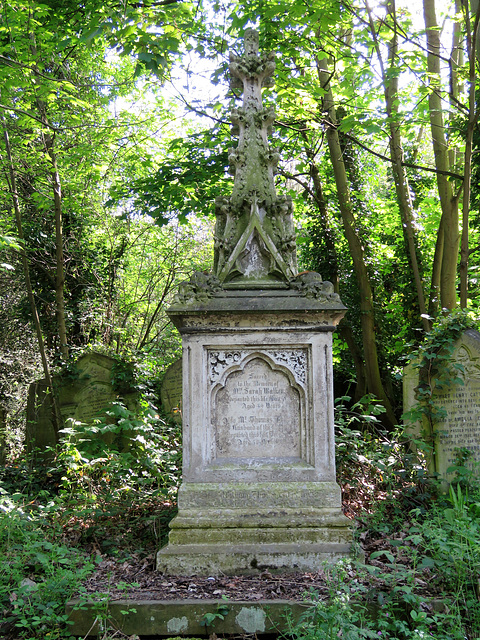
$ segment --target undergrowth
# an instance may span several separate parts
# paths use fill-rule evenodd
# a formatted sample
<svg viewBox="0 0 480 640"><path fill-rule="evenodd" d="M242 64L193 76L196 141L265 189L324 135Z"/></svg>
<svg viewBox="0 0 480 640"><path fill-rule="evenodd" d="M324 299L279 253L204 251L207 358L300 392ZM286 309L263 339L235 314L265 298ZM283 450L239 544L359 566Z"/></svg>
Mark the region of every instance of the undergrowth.
<svg viewBox="0 0 480 640"><path fill-rule="evenodd" d="M356 548L365 553L365 562L352 559L324 569L329 592L326 599L313 592L305 593L306 611L300 623L291 623L288 635L292 640L306 640L378 638L396 640L478 640L480 636L480 611L478 597L480 569L480 487L467 450L459 450L456 464L449 470L456 477L447 496L428 475L421 447L413 451L403 430L388 434L381 426L382 406L368 395L355 405L346 396L336 401L336 450L338 479L344 493L344 510L355 528ZM96 563L107 556L119 562L137 562L139 557L151 557L164 541L174 512L180 471L180 427L163 419L146 397L134 413L120 403L113 403L105 419L92 425L70 424L64 432L63 442L49 465L35 466L28 460L18 460L0 469L0 637L10 640L68 639L70 635L64 604L75 593L81 593L82 581L95 570ZM103 617L101 640L109 639L107 601L98 597L98 616ZM434 350L444 356L437 344Z"/></svg>
<svg viewBox="0 0 480 640"><path fill-rule="evenodd" d="M63 441L58 450L52 451L49 464L38 464L38 456L12 463L0 470L0 638L25 640L71 638L64 604L80 590L83 581L105 554L122 561L152 555L164 541L170 520L174 515L181 460L180 428L163 419L153 405L144 398L133 413L120 403L113 403L103 419L91 425L71 424L63 430ZM108 625L104 625L103 639L108 637Z"/></svg>

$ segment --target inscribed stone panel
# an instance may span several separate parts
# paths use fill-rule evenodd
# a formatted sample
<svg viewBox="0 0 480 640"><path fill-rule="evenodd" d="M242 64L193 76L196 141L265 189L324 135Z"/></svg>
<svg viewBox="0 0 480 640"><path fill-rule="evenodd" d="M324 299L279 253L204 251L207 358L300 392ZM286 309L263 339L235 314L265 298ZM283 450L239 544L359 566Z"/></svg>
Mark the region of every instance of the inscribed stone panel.
<svg viewBox="0 0 480 640"><path fill-rule="evenodd" d="M213 416L217 457L234 458L271 458L300 457L301 407L299 390L293 386L288 377L283 371L274 369L262 357L254 357L240 370L236 370L226 376L224 386L216 393Z"/></svg>
<svg viewBox="0 0 480 640"><path fill-rule="evenodd" d="M450 480L451 476L447 473L447 469L456 463L455 449L466 448L472 452L471 462L480 462L480 333L467 329L456 343L450 365L457 368L456 373L463 383L455 382L444 391L434 390L433 399L436 406L444 410L445 418L434 425L435 435L435 459L430 460L429 470L438 472L442 478ZM404 376L404 411L410 411L416 404L415 390L419 382L419 369L411 366L406 369ZM419 437L422 429L422 424L408 425L411 433ZM430 427L425 420L423 427L428 433Z"/></svg>
<svg viewBox="0 0 480 640"><path fill-rule="evenodd" d="M480 461L480 334L475 331L467 331L460 340L454 352L453 362L462 366L459 375L464 384L455 384L444 393L436 393L437 404L446 410L446 418L437 425L438 440L436 449L438 470L441 475L445 477L447 468L453 465L456 461L455 448L468 448L472 453L472 461Z"/></svg>
<svg viewBox="0 0 480 640"><path fill-rule="evenodd" d="M57 389L57 397L58 407L65 423L70 420L87 424L91 424L95 418L107 419L105 411L114 401L119 400L119 395L112 385L111 373L115 360L105 355L92 352L84 355L76 362L76 377L70 380L58 376L54 378L54 383ZM43 451L46 447L55 445L55 434L53 426L53 410L45 381L41 380L30 385L27 407L27 417L26 444L29 451L38 448ZM132 388L125 391L121 398L130 410L135 410L137 399L137 392Z"/></svg>

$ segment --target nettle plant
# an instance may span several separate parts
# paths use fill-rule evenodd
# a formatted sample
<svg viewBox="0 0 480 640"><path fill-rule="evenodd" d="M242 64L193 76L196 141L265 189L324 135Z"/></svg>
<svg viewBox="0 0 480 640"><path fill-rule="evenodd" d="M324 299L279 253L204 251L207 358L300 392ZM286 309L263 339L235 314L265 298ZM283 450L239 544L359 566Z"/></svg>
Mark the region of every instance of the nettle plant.
<svg viewBox="0 0 480 640"><path fill-rule="evenodd" d="M129 409L120 401L112 403L105 413L105 418L96 420L91 424L76 424L72 427L64 429L65 438L58 457L65 469L63 481L64 490L73 482L76 488L82 484L109 485L107 493L116 492L122 489L162 490L166 493L177 486L180 469L180 435L178 426L164 421L151 403L143 398L134 411Z"/></svg>
<svg viewBox="0 0 480 640"><path fill-rule="evenodd" d="M30 640L41 638L54 640L61 637L70 638L68 631L68 617L65 612L65 603L78 589L83 579L94 570L94 562L84 553L63 543L59 529L49 524L58 512L58 505L46 491L33 500L20 493L10 494L0 486L0 637L4 633L11 633L7 637L24 638Z"/></svg>

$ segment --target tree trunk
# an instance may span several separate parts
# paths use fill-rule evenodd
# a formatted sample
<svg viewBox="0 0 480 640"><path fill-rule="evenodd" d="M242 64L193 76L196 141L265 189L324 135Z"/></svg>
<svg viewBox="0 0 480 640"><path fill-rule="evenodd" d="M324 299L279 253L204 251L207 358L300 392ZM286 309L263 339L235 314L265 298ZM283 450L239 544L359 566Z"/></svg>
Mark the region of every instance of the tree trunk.
<svg viewBox="0 0 480 640"><path fill-rule="evenodd" d="M65 288L65 275L63 247L62 195L60 178L55 150L55 133L51 133L52 128L48 122L47 111L44 101L37 97L36 103L41 121L50 132L43 134L44 147L51 167L50 176L52 184L54 202L55 224L56 268L55 291L57 329L60 346L60 352L64 361L68 359L68 346L66 325L65 302L64 292ZM38 54L34 34L30 33L31 43L30 47L34 60ZM33 69L35 73L40 74L38 68L34 64Z"/></svg>
<svg viewBox="0 0 480 640"><path fill-rule="evenodd" d="M453 24L452 43L452 47L450 59L450 109L449 120L454 127L455 125L454 120L456 116L457 108L457 101L460 94L462 93L461 80L459 76L459 70L463 65L464 60L463 51L463 36L460 21L456 19ZM449 162L451 167L455 167L459 159L459 151L458 147L452 145L449 150ZM462 0L455 0L455 14L461 14L462 8Z"/></svg>
<svg viewBox="0 0 480 640"><path fill-rule="evenodd" d="M1 116L8 165L9 181L9 188L12 199L15 216L17 231L21 246L21 257L27 294L33 319L44 373L46 382L50 391L50 396L52 404L53 426L57 445L59 441L59 433L62 423L62 418L57 403L44 343L39 317L31 284L29 264L25 248L21 213L18 196L16 177L13 161L8 133L4 117Z"/></svg>
<svg viewBox="0 0 480 640"><path fill-rule="evenodd" d="M313 150L308 143L306 134L304 132L303 136L305 145L305 150L309 163L310 176L312 180L314 201L317 206L319 213L320 224L324 235L328 259L331 266L331 271L328 277L331 278L336 293L340 293L338 260L336 248L331 228L329 223L326 202L323 193L319 170L315 160L315 155ZM359 401L365 394L367 390L365 368L365 362L350 325L347 319L343 318L339 324L337 330L339 334L346 342L355 367L356 381L354 396L355 402Z"/></svg>
<svg viewBox="0 0 480 640"><path fill-rule="evenodd" d="M440 296L442 308L450 310L456 307L457 301L456 279L459 248L459 229L458 196L454 195L451 181L444 172L450 171L448 147L445 133L441 92L440 57L441 52L440 33L436 19L435 0L423 0L423 6L427 43L427 61L429 84L429 115L435 160L437 183L442 212L443 226L443 246L440 279Z"/></svg>
<svg viewBox="0 0 480 640"><path fill-rule="evenodd" d="M474 22L472 30L468 6L465 11L467 32L467 41L469 62L468 115L468 121L466 135L464 169L462 213L462 230L460 260L460 303L462 308L467 308L468 290L468 267L469 245L468 238L472 164L473 140L474 131L478 120L478 113L476 109L475 91L476 85L476 44L479 28L480 10L477 5Z"/></svg>
<svg viewBox="0 0 480 640"><path fill-rule="evenodd" d="M389 140L390 154L398 205L401 217L404 238L407 249L417 296L417 301L421 320L425 333L431 329L431 324L428 318L422 276L418 259L418 246L413 221L414 215L407 175L403 164L404 158L398 109L399 100L398 93L398 75L395 70L398 53L398 41L395 0L387 0L386 6L388 15L392 18L392 36L388 48L388 70L385 69L370 9L367 3L366 6L369 17L370 28L374 42L381 70L383 82L387 116L390 135Z"/></svg>
<svg viewBox="0 0 480 640"><path fill-rule="evenodd" d="M54 150L54 137L46 145L52 168L51 176L54 198L55 222L56 238L55 236L56 256L56 274L55 291L56 307L57 327L60 344L60 351L65 362L68 358L69 353L66 326L65 301L64 297L65 279L63 243L62 196L60 178L58 170L56 156Z"/></svg>
<svg viewBox="0 0 480 640"><path fill-rule="evenodd" d="M360 293L360 309L363 346L367 384L368 391L382 401L386 410L386 421L392 426L397 422L390 402L383 387L378 360L375 331L373 296L361 241L356 232L357 225L354 217L346 171L339 139L337 128L336 114L332 91L329 83L331 75L325 58L317 58L316 62L318 74L321 86L325 93L323 100L323 110L326 114L327 138L331 161L334 172L340 209L346 237L352 258Z"/></svg>
<svg viewBox="0 0 480 640"><path fill-rule="evenodd" d="M433 317L438 315L440 308L441 275L441 269L443 256L444 234L444 219L442 215L438 228L433 261L429 301L429 315Z"/></svg>

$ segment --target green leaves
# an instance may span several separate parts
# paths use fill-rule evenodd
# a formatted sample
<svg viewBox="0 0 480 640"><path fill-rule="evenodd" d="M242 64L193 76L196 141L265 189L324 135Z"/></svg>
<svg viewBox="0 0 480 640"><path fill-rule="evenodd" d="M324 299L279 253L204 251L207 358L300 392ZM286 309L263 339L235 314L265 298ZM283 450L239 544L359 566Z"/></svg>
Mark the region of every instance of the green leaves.
<svg viewBox="0 0 480 640"><path fill-rule="evenodd" d="M372 560L377 558L384 557L392 564L394 564L395 560L395 558L391 552L387 550L383 550L372 553L370 557Z"/></svg>
<svg viewBox="0 0 480 640"><path fill-rule="evenodd" d="M56 539L49 540L49 533L55 539L55 530L42 530L41 526L46 524L47 507L31 516L26 515L29 505L27 496L18 495L8 498L0 497L0 550L2 557L0 576L0 607L2 607L2 622L6 619L14 625L22 637L37 638L45 638L51 631L56 634L66 625L65 605L66 601L80 585L82 580L94 569L93 565L83 553L59 543ZM7 500L14 503L14 507L6 512L1 508ZM50 504L50 516L54 512L58 513L58 504Z"/></svg>
<svg viewBox="0 0 480 640"><path fill-rule="evenodd" d="M153 217L159 225L163 225L175 217L184 222L190 214L204 215L212 212L215 198L220 192L227 192L230 181L225 175L228 164L226 143L222 146L219 134L223 137L224 133L221 127L216 127L212 130L207 130L182 138L176 138L171 141L166 152L166 157L154 174L138 179L134 178L112 188L108 206L116 205L129 198L135 209Z"/></svg>

